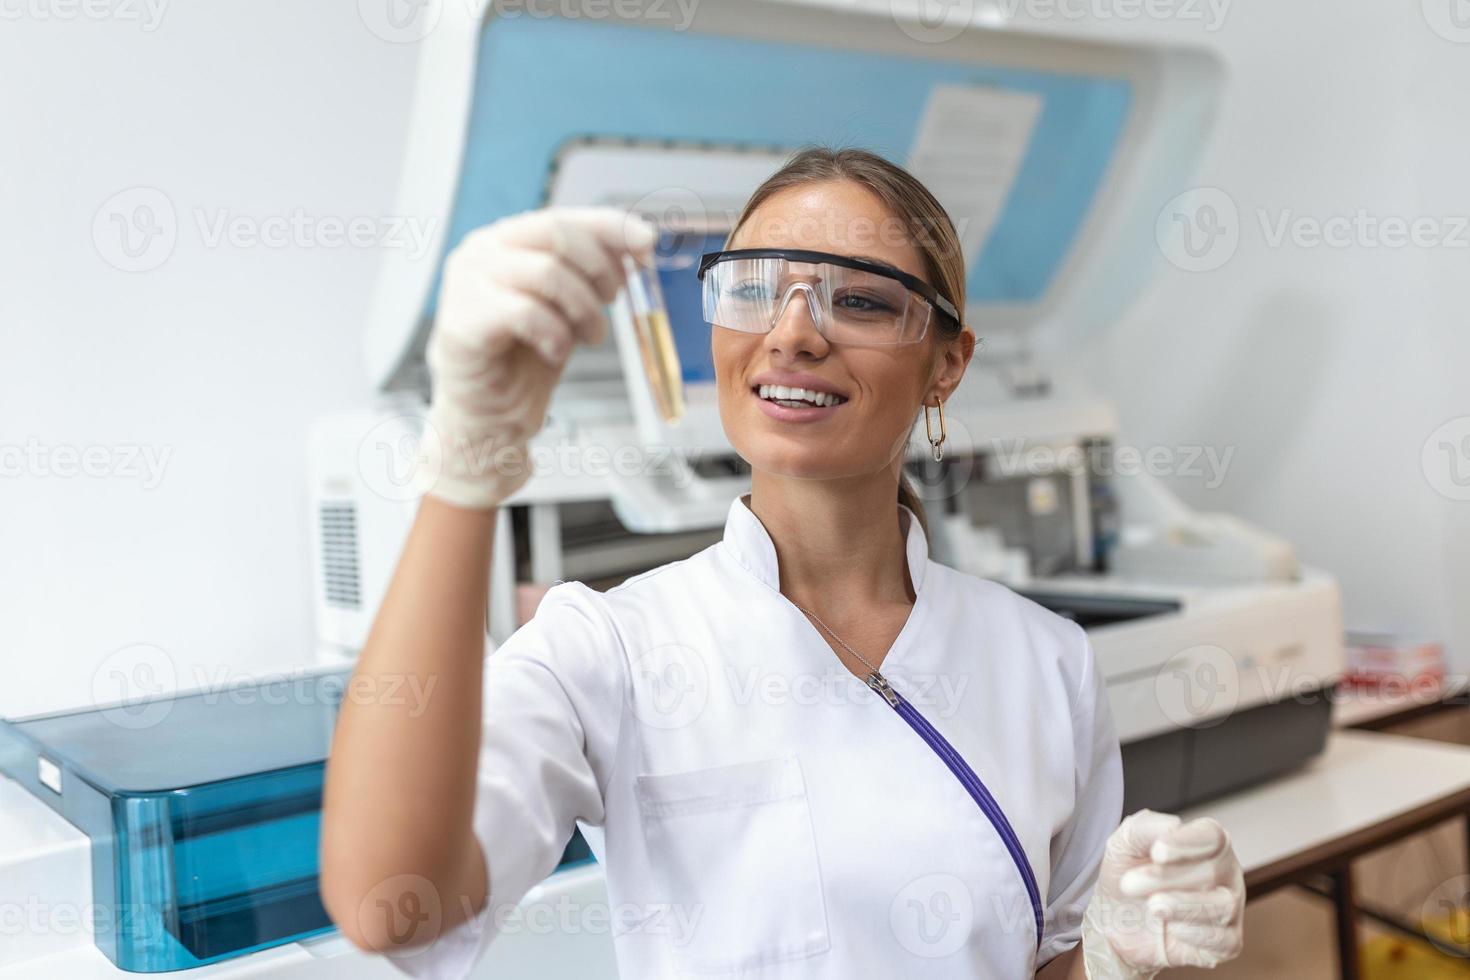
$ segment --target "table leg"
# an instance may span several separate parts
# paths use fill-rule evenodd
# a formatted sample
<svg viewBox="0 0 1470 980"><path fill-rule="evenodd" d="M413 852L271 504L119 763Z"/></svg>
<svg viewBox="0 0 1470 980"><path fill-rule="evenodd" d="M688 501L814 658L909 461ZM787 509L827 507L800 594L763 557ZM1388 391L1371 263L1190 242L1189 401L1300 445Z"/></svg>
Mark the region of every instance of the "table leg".
<svg viewBox="0 0 1470 980"><path fill-rule="evenodd" d="M1466 811L1464 815L1464 823L1466 850L1466 871L1470 874L1470 811Z"/></svg>
<svg viewBox="0 0 1470 980"><path fill-rule="evenodd" d="M1336 929L1339 976L1344 980L1359 980L1359 945L1352 869L1350 864L1330 874L1333 884L1333 900L1336 917Z"/></svg>

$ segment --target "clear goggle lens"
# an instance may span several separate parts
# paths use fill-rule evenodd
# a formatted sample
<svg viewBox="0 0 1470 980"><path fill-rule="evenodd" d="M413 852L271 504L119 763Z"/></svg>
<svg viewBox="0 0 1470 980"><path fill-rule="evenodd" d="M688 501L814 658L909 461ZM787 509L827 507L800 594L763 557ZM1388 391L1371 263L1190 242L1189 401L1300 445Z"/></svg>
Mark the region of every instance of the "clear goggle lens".
<svg viewBox="0 0 1470 980"><path fill-rule="evenodd" d="M793 301L804 301L815 326L829 342L859 346L888 346L915 343L924 338L933 307L898 280L880 274L829 263L806 263L771 257L730 258L715 263L705 273L702 290L704 319L711 324L743 332L762 334L769 332Z"/></svg>

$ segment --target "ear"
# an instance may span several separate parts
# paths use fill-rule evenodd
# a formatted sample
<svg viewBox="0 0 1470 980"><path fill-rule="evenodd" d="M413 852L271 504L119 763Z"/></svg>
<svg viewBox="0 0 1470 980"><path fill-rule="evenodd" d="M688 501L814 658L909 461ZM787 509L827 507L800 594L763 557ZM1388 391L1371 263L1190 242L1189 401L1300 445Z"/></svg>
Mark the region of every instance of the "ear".
<svg viewBox="0 0 1470 980"><path fill-rule="evenodd" d="M925 404L932 404L932 398L947 401L962 379L974 352L976 341L974 333L967 327L956 336L942 341L934 378L926 395Z"/></svg>

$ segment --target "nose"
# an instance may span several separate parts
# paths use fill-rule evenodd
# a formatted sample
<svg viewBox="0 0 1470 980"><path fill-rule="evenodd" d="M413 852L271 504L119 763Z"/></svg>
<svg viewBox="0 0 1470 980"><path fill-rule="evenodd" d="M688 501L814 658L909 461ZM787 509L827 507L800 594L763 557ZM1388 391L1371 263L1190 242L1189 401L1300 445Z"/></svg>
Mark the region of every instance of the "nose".
<svg viewBox="0 0 1470 980"><path fill-rule="evenodd" d="M771 329L765 336L765 345L768 351L784 353L793 357L805 354L814 357L823 357L829 351L829 343L817 325L822 314L821 306L811 285L801 282L791 283L783 295Z"/></svg>

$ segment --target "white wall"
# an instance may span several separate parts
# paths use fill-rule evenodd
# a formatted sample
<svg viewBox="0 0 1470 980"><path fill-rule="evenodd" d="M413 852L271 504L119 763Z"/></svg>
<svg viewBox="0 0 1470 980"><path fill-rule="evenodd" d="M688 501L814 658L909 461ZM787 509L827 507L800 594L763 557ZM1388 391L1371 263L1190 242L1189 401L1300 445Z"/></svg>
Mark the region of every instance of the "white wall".
<svg viewBox="0 0 1470 980"><path fill-rule="evenodd" d="M1470 337L1465 328L1470 298L1470 170L1470 133L1457 106L1470 88L1470 26L1442 34L1453 0L1397 4L1312 2L1228 5L1218 31L1181 18L1136 22L1126 31L1115 21L1084 25L1087 33L1195 40L1222 55L1232 79L1197 186L1224 190L1239 212L1239 247L1217 270L1192 273L1162 261L1159 279L1107 340L1081 353L1118 402L1127 442L1143 447L1201 445L1234 452L1224 482L1209 490L1199 478L1175 478L1170 484L1194 507L1235 512L1294 541L1303 560L1333 571L1342 581L1347 628L1401 630L1444 640L1456 670L1470 670L1470 499L1453 499L1435 488L1470 479L1470 441L1424 465L1423 445L1443 423L1460 418L1455 440L1470 432ZM1351 248L1273 243L1260 220L1353 218L1360 209L1377 220L1431 218L1445 245L1385 247L1382 235L1354 234Z"/></svg>
<svg viewBox="0 0 1470 980"><path fill-rule="evenodd" d="M142 642L164 650L183 684L219 670L260 673L307 661L312 639L304 437L313 414L366 396L356 345L378 252L370 247L208 245L196 217L291 215L297 208L312 219L391 215L415 49L374 37L353 5L262 0L168 5L150 30L148 8L115 2L111 19L62 19L67 0L27 0L3 6L0 168L5 235L0 240L0 445L139 447L169 454L161 484L146 489L138 477L0 477L0 714L77 704L106 689L117 651ZM1380 217L1469 214L1470 131L1463 124L1470 46L1437 36L1415 3L1305 2L1226 6L1219 24L1182 16L1122 20L1127 2L1088 0L1099 15L1077 21L1042 0L1015 5L1017 23L1075 35L1187 39L1220 51L1233 78L1200 184L1224 189L1244 217L1238 252L1217 271L1190 274L1162 262L1157 282L1102 347L1083 352L1118 401L1130 444L1235 447L1225 482L1212 491L1185 477L1175 486L1194 506L1235 511L1294 540L1305 558L1343 579L1349 625L1410 629L1449 639L1462 665L1470 663L1470 615L1465 612L1470 505L1436 493L1420 462L1421 446L1439 423L1470 412L1458 366L1470 364L1464 321L1470 250L1268 247L1255 217L1258 208L1326 218L1363 208ZM163 191L177 215L177 247L155 270L129 273L110 266L94 243L93 218L111 195L141 185Z"/></svg>
<svg viewBox="0 0 1470 980"><path fill-rule="evenodd" d="M195 217L291 215L297 208L315 219L391 213L415 55L412 46L384 43L363 27L355 5L238 1L169 4L151 32L134 20L57 20L60 3L0 24L0 116L7 131L0 148L5 233L0 238L0 445L142 447L170 453L161 483L150 489L130 478L0 478L1 714L82 703L110 689L116 651L142 642L164 650L185 686L202 670L265 671L308 661L312 634L305 471L307 426L314 413L360 401L367 393L357 342L378 253L372 247L210 246ZM156 187L172 201L178 232L174 253L152 271L123 272L105 262L93 238L94 213L115 193L138 186Z"/></svg>

